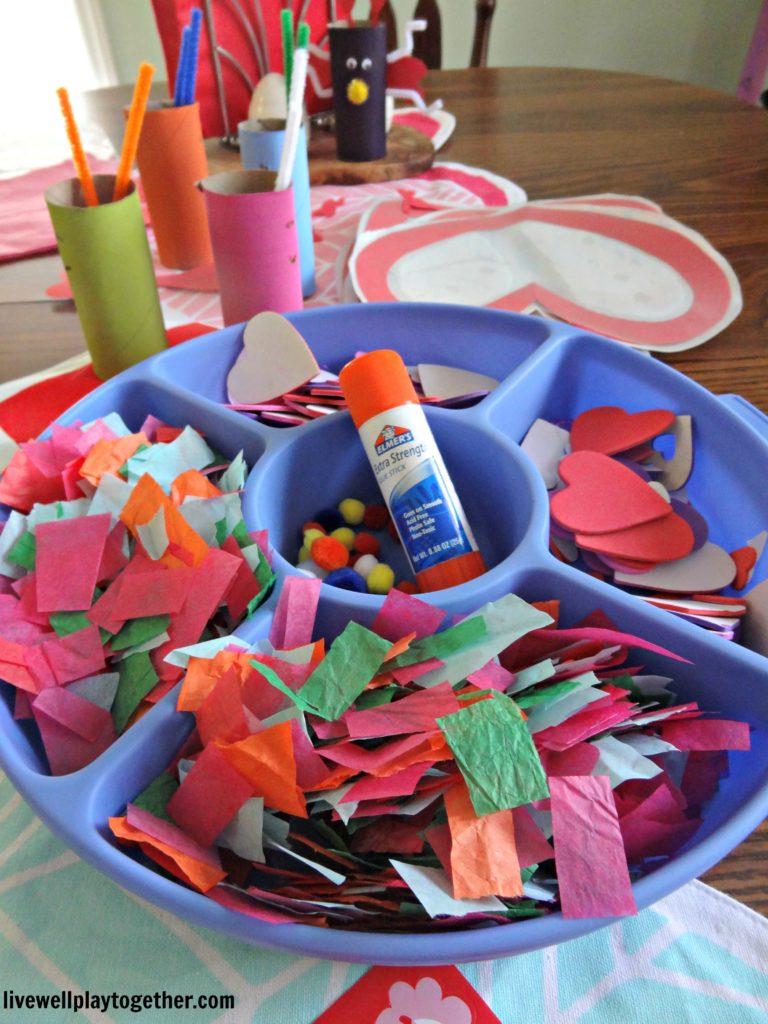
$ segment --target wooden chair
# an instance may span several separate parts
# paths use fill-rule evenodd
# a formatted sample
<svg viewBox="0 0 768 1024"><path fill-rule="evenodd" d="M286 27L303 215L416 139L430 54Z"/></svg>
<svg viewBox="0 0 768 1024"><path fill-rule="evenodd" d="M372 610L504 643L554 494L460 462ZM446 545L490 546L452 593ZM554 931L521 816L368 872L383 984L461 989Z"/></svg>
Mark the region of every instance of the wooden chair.
<svg viewBox="0 0 768 1024"><path fill-rule="evenodd" d="M417 19L422 18L427 21L427 30L414 35L414 56L422 59L429 69L440 68L442 63L441 24L441 15L437 0L418 0L413 15ZM469 67L486 67L491 25L496 5L496 0L475 0L475 26L469 62ZM388 50L394 50L397 46L397 30L395 14L388 0L382 9L380 17L387 26L388 36Z"/></svg>
<svg viewBox="0 0 768 1024"><path fill-rule="evenodd" d="M762 101L763 105L768 106L768 90L763 91L765 87L766 77L768 73L768 0L763 0L740 78L737 94L746 101L754 104Z"/></svg>

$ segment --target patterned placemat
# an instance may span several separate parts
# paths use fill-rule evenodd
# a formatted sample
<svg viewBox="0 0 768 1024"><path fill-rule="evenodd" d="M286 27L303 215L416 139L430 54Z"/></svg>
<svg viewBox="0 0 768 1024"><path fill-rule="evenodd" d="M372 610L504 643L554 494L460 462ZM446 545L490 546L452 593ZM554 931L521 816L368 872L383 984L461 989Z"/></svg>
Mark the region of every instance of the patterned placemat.
<svg viewBox="0 0 768 1024"><path fill-rule="evenodd" d="M364 966L310 959L253 947L189 924L123 890L81 860L52 835L4 777L0 780L0 1020L58 1024L63 1020L168 1022L189 1019L204 1023L310 1024L366 971ZM768 1017L768 920L700 882L692 882L636 917L624 919L588 937L518 957L461 966L462 973L503 1024L739 1024L763 1024ZM76 996L119 997L108 1008L68 1009L17 1008L9 996L62 996L74 1008ZM139 1013L120 1007L120 997L154 995L191 998L188 1009L146 1007ZM197 1003L215 996L216 1008L198 1008ZM373 1017L354 1024L377 1024Z"/></svg>

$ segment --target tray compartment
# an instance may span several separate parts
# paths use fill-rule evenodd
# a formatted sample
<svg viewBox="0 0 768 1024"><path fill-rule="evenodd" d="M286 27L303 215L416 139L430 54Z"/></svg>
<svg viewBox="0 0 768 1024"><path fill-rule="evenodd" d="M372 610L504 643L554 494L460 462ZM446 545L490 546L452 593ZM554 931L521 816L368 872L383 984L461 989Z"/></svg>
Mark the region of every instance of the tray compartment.
<svg viewBox="0 0 768 1024"><path fill-rule="evenodd" d="M508 565L532 556L530 549L545 550L547 503L543 485L516 445L476 421L475 410L460 411L426 408L427 416L489 571L479 579L423 597L451 610L464 610L509 590ZM246 485L243 504L247 526L266 527L276 555L275 564L278 573L294 574L303 523L312 520L322 510L336 507L343 498L356 497L368 503L381 503L381 496L350 416L346 413L319 420L293 434L289 443L271 451ZM323 599L339 604L339 613L355 614L378 607L383 599L372 595L353 595L329 586L323 588ZM397 579L412 577L402 546L384 531L376 531L383 544L381 559L392 565Z"/></svg>
<svg viewBox="0 0 768 1024"><path fill-rule="evenodd" d="M693 469L685 488L691 504L705 517L710 529L710 539L731 552L768 527L764 485L768 469L768 445L750 424L696 383L652 358L596 336L583 335L566 338L536 353L505 388L505 393L486 410L491 423L519 443L537 417L560 423L596 406L615 405L632 412L663 407L693 417ZM758 560L751 587L768 575L768 558Z"/></svg>
<svg viewBox="0 0 768 1024"><path fill-rule="evenodd" d="M413 303L405 307L386 303L327 307L290 313L287 318L303 336L322 368L337 373L357 352L390 347L397 349L407 363L426 362L445 363L503 379L551 337L572 330L547 320L494 311ZM146 364L154 377L214 402L227 401L226 378L241 350L244 326L240 324L184 343L156 356Z"/></svg>
<svg viewBox="0 0 768 1024"><path fill-rule="evenodd" d="M232 459L242 448L247 465L252 470L268 446L269 433L242 416L165 385L161 386L142 375L132 372L115 378L79 402L60 418L60 423L87 422L117 411L131 430L137 431L149 413L173 426L190 425L202 432L210 446ZM37 728L30 720L14 721L13 714L15 688L0 680L0 733L3 737L9 774L15 767L48 776L48 766ZM100 763L113 747L118 745L133 731L135 725L92 763ZM157 708L151 708L147 715L152 716Z"/></svg>
<svg viewBox="0 0 768 1024"><path fill-rule="evenodd" d="M688 664L638 649L633 650L632 664L643 664L648 672L673 677L671 688L682 700L694 699L719 717L747 719L752 727L752 750L729 754L730 773L705 810L703 824L687 845L634 884L635 899L642 909L709 868L755 827L768 810L768 696L761 659L715 640L699 642L673 620L654 609L639 608L623 594L608 589L581 575L554 568L524 568L515 580L514 591L529 601L558 597L561 601L561 626L573 625L595 608L602 608L621 630L643 637L692 660ZM586 933L610 922L605 920L567 921L558 913L501 927L428 936L379 933L356 933L298 925L274 927L232 912L224 912L208 899L146 868L104 834L104 829L94 822L99 835L99 866L129 888L194 921L249 941L308 955L370 963L456 963L524 952ZM142 769L135 791L122 779L105 787L98 800L112 796L117 801L108 813L119 813L148 780Z"/></svg>

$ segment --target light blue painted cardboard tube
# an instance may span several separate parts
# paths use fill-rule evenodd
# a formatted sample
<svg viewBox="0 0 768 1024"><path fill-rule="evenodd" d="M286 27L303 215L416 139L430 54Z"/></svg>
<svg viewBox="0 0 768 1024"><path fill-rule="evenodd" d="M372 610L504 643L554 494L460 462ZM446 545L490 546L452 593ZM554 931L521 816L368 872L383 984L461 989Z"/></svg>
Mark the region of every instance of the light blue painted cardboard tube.
<svg viewBox="0 0 768 1024"><path fill-rule="evenodd" d="M308 298L316 289L308 162L305 129L302 124L292 176L292 181L296 210L300 265L303 297ZM278 171L285 133L285 121L250 119L242 122L238 125L241 163L244 169L258 169Z"/></svg>

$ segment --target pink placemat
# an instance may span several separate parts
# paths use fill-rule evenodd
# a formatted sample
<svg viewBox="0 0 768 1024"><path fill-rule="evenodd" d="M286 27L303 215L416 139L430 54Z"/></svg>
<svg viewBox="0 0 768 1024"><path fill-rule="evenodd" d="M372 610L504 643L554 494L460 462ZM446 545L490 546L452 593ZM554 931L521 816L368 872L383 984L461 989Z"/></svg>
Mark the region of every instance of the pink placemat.
<svg viewBox="0 0 768 1024"><path fill-rule="evenodd" d="M69 159L61 163L0 181L0 262L26 257L56 250L56 240L44 198L45 191L59 181L74 177L74 167ZM89 155L89 165L93 174L114 173L117 167L116 159L102 160Z"/></svg>

